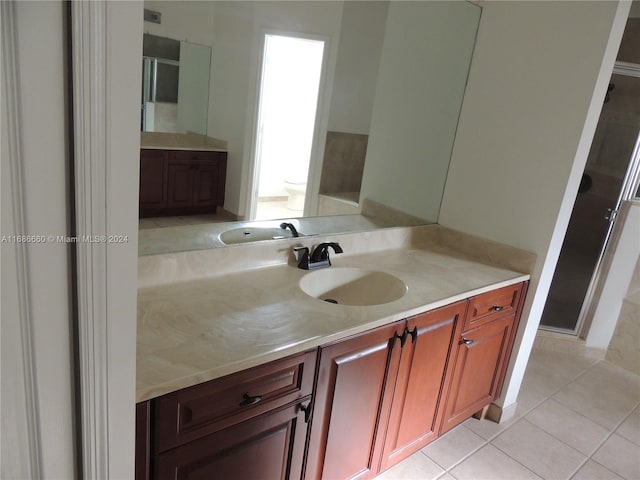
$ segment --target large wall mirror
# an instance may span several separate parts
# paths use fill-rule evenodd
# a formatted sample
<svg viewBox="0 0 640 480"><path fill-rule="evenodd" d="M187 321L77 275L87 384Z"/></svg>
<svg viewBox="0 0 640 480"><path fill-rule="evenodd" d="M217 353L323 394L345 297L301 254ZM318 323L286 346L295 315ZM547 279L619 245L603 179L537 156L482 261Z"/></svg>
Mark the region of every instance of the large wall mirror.
<svg viewBox="0 0 640 480"><path fill-rule="evenodd" d="M248 218L252 210L250 199L255 188L255 134L265 33L280 33L322 39L325 43L316 122L306 190L308 197L303 216L293 223L310 235L381 228L394 225L437 222L481 11L477 5L463 0L439 1L236 1L144 1L144 8L161 14L160 23L144 22L145 46L170 41L179 46L179 60L164 62L170 66L178 61L178 88L173 90L177 106L172 106L174 131L199 133L228 142L228 157L224 209L241 219ZM219 245L211 240L225 229L251 224L237 223L226 225L175 225L140 229L140 255L209 248ZM154 128L165 120L156 112L163 107L151 84L155 58L161 57L146 49L143 64L149 64L143 76L142 99L155 109ZM374 218L363 214L375 211Z"/></svg>

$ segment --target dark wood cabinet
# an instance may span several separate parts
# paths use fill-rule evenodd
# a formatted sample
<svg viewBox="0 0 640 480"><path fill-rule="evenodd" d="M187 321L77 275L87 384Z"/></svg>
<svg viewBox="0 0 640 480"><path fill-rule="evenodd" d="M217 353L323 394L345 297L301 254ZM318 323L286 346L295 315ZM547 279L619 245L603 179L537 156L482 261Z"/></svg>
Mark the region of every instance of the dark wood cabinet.
<svg viewBox="0 0 640 480"><path fill-rule="evenodd" d="M452 356L452 372L450 389L446 397L446 406L441 432L448 431L488 405L499 396L506 371L523 302L526 284L518 284L484 294L470 299L469 313L462 327L456 336L455 349ZM481 309L475 308L478 305L485 306Z"/></svg>
<svg viewBox="0 0 640 480"><path fill-rule="evenodd" d="M442 409L439 400L446 397L445 384L445 373L451 345L451 341L455 328L464 317L467 302L465 301L422 314L408 319L405 333L406 337L394 390L389 423L385 439L381 470L385 470L436 439L442 417Z"/></svg>
<svg viewBox="0 0 640 480"><path fill-rule="evenodd" d="M167 208L166 194L165 194L167 182L166 160L167 156L166 152L162 150L141 150L140 159L140 176L139 199L139 205L141 216L153 216L157 214L161 214Z"/></svg>
<svg viewBox="0 0 640 480"><path fill-rule="evenodd" d="M437 438L440 423L439 404L446 383L445 373L453 335L457 325L462 321L467 305L466 301L428 312L320 349L320 356L306 479L370 479Z"/></svg>
<svg viewBox="0 0 640 480"><path fill-rule="evenodd" d="M226 480L255 479L284 480L301 478L304 455L304 449L307 426L303 401L276 409L213 434L156 456L154 468L156 480L172 480L179 479L190 480L207 479Z"/></svg>
<svg viewBox="0 0 640 480"><path fill-rule="evenodd" d="M140 217L218 213L224 204L227 152L199 151L181 151L141 149L140 197Z"/></svg>
<svg viewBox="0 0 640 480"><path fill-rule="evenodd" d="M316 362L316 351L313 350L181 390L137 404L136 453L136 480L189 479L210 478L236 480L240 478L299 479L302 473Z"/></svg>
<svg viewBox="0 0 640 480"><path fill-rule="evenodd" d="M384 392L391 391L400 358L400 344L394 340L401 336L405 328L405 322L401 321L321 348L307 463L306 479L359 479L372 478L377 473L391 397Z"/></svg>

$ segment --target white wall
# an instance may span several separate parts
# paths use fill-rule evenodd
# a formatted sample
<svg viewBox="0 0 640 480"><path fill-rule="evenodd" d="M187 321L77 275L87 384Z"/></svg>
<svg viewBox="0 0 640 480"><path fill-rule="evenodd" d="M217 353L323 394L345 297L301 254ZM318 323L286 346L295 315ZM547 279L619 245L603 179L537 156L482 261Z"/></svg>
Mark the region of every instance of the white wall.
<svg viewBox="0 0 640 480"><path fill-rule="evenodd" d="M215 1L188 1L145 0L143 8L162 13L161 23L143 22L143 31L153 35L204 45L211 46L213 41L213 10Z"/></svg>
<svg viewBox="0 0 640 480"><path fill-rule="evenodd" d="M374 100L389 2L344 2L339 44L329 117L328 130L332 131L363 134L369 133Z"/></svg>
<svg viewBox="0 0 640 480"><path fill-rule="evenodd" d="M473 49L480 9L475 5L465 2L390 2L372 118L360 198L367 198L431 222L437 220L445 180Z"/></svg>
<svg viewBox="0 0 640 480"><path fill-rule="evenodd" d="M69 249L68 244L49 241L43 244L27 244L26 249L26 285L20 285L15 263L4 265L5 260L15 262L14 245L2 244L2 399L2 478L21 478L25 471L19 473L26 456L39 454L40 478L75 478L73 382L71 307L69 301L70 290ZM68 232L69 186L67 182L67 138L65 81L64 2L49 2L15 2L17 42L17 81L20 91L16 99L21 117L9 119L20 132L19 146L22 155L17 158L6 158L6 124L3 129L2 179L3 183L2 232L32 235L62 235ZM23 348L18 330L25 327L19 323L31 321L35 397L36 433L41 451L14 451L24 447L26 431L11 432L21 418L7 419L15 405L4 403L8 396L28 395L24 379L13 376L20 373ZM5 182L10 181L8 166L10 161L23 167L23 212L12 211L14 198L6 202L8 190L18 195L18 185L7 186ZM16 224L6 224L15 213L24 215L24 232L14 230ZM20 309L20 293L25 295L26 311ZM3 104L3 119L6 112Z"/></svg>
<svg viewBox="0 0 640 480"><path fill-rule="evenodd" d="M506 407L515 402L538 325L602 104L628 12L629 3L609 2L509 2L489 1L483 3L483 12L439 219L443 225L528 250L538 255L509 373L501 402Z"/></svg>

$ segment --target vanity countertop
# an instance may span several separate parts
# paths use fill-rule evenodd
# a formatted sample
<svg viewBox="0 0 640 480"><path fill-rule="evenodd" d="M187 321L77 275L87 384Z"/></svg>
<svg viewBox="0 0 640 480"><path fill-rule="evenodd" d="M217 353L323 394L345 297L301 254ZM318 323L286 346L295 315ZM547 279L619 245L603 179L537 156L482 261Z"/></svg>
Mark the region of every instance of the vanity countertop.
<svg viewBox="0 0 640 480"><path fill-rule="evenodd" d="M353 255L337 255L333 257L333 267L360 267L387 272L403 280L409 288L406 296L383 305L358 307L332 304L307 296L299 287L299 280L310 272L284 264L155 286L141 287L138 292L137 371L137 402L141 401L297 353L500 287L528 280L528 274L496 266L440 242L422 245Z"/></svg>
<svg viewBox="0 0 640 480"><path fill-rule="evenodd" d="M227 152L227 142L223 140L218 139L204 135L189 133L184 134L178 133L150 132L141 132L140 145L140 149L157 149L178 150L201 151L218 151Z"/></svg>

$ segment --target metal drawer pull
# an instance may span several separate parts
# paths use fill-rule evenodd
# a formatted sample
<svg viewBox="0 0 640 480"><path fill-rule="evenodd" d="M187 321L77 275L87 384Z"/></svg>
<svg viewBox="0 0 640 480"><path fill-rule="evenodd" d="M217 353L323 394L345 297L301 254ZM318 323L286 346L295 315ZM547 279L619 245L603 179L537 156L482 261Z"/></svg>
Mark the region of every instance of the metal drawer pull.
<svg viewBox="0 0 640 480"><path fill-rule="evenodd" d="M256 404L262 400L262 396L258 395L254 396L250 396L247 392L243 394L243 399L240 403L239 406L248 406Z"/></svg>
<svg viewBox="0 0 640 480"><path fill-rule="evenodd" d="M491 308L491 310L496 311L498 312L503 310L506 307L502 306L494 305Z"/></svg>
<svg viewBox="0 0 640 480"><path fill-rule="evenodd" d="M464 344L468 346L472 345L474 342L474 341L470 339L462 338L460 342L460 344Z"/></svg>

